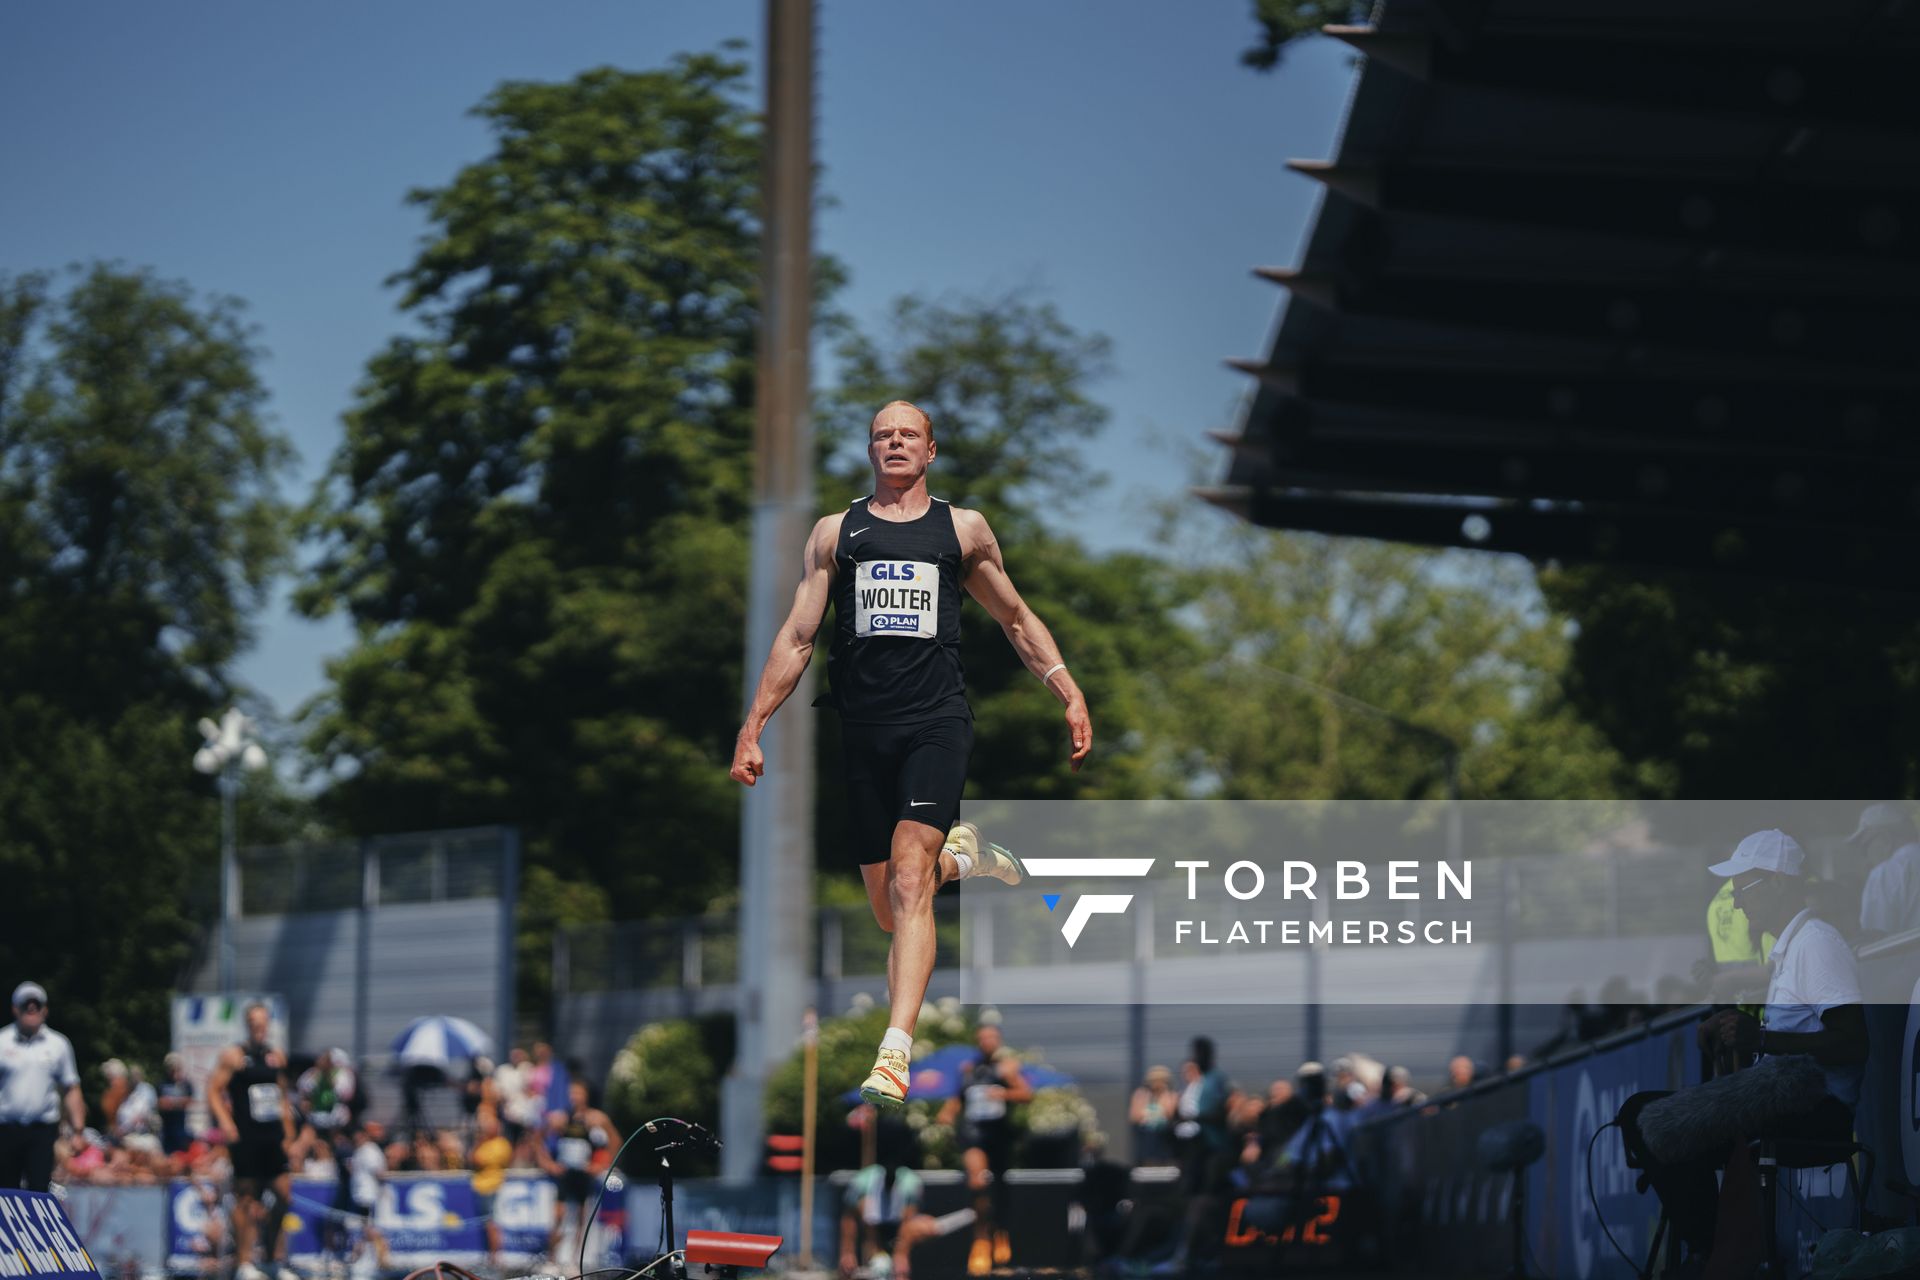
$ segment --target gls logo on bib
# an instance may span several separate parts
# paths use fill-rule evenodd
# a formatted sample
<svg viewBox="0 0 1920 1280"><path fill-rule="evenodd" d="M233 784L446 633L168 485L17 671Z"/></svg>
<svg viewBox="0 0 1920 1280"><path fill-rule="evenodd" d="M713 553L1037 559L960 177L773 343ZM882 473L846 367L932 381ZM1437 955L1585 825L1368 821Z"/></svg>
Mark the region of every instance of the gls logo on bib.
<svg viewBox="0 0 1920 1280"><path fill-rule="evenodd" d="M926 562L877 560L857 563L855 579L855 632L856 636L893 635L932 639L938 635L937 566Z"/></svg>

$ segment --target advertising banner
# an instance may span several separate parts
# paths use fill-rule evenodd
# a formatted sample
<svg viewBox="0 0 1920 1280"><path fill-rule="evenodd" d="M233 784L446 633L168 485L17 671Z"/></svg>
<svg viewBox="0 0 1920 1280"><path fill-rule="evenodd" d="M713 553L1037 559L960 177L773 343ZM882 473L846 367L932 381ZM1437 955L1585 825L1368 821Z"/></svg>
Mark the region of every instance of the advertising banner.
<svg viewBox="0 0 1920 1280"><path fill-rule="evenodd" d="M1547 1154L1542 1163L1551 1198L1537 1203L1551 1225L1548 1264L1555 1274L1583 1280L1630 1280L1639 1270L1618 1252L1643 1260L1660 1216L1657 1196L1637 1191L1638 1172L1627 1167L1622 1139L1616 1129L1599 1132L1635 1092L1676 1089L1686 1080L1687 1047L1694 1036L1691 1022L1580 1058L1530 1079L1530 1109L1547 1134Z"/></svg>
<svg viewBox="0 0 1920 1280"><path fill-rule="evenodd" d="M0 1277L71 1277L75 1280L99 1280L98 1268L71 1226L58 1199L51 1194L0 1189Z"/></svg>
<svg viewBox="0 0 1920 1280"><path fill-rule="evenodd" d="M444 1260L469 1267L486 1263L485 1223L467 1173L390 1175L382 1184L372 1223L384 1241L387 1270L403 1272ZM332 1209L336 1184L330 1179L295 1178L287 1225L288 1261L300 1271L360 1250L366 1226L364 1219ZM555 1183L543 1176L509 1176L495 1197L492 1216L502 1236L499 1261L504 1266L524 1268L548 1253L556 1200ZM168 1232L169 1269L179 1272L211 1271L226 1230L226 1201L215 1188L178 1179L172 1186ZM609 1193L588 1242L586 1268L618 1264L624 1253L622 1196ZM570 1223L561 1247L569 1263L574 1258L577 1242ZM337 1222L342 1230L329 1242L328 1221Z"/></svg>

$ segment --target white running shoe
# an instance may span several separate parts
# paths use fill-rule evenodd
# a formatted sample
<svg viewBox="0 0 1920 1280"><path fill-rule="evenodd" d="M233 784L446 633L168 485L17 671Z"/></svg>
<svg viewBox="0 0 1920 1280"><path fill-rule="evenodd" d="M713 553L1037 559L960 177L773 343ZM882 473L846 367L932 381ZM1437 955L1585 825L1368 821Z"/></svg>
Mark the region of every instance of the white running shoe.
<svg viewBox="0 0 1920 1280"><path fill-rule="evenodd" d="M1009 885L1018 885L1024 877L1024 867L1016 856L1002 846L985 841L976 825L964 820L956 823L949 833L945 847L955 852L967 854L972 862L972 867L965 878L990 877Z"/></svg>
<svg viewBox="0 0 1920 1280"><path fill-rule="evenodd" d="M283 1264L276 1269L275 1280L304 1280L301 1276L291 1268Z"/></svg>
<svg viewBox="0 0 1920 1280"><path fill-rule="evenodd" d="M241 1264L234 1273L234 1280L267 1280L265 1273L258 1267L249 1262Z"/></svg>

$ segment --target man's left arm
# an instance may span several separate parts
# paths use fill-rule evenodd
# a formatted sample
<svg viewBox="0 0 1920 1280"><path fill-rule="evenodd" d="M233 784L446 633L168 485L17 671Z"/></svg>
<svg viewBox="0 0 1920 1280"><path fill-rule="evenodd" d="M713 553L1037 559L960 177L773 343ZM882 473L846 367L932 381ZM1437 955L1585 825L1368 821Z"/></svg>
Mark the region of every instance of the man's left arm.
<svg viewBox="0 0 1920 1280"><path fill-rule="evenodd" d="M1062 702L1072 741L1071 766L1076 772L1092 748L1092 731L1084 697L1063 662L1049 630L1016 591L1006 571L1000 548L984 517L975 511L955 510L966 544L965 587L999 624L1025 666Z"/></svg>
<svg viewBox="0 0 1920 1280"><path fill-rule="evenodd" d="M1017 1060L1008 1062L1002 1072L1002 1080L1005 1093L1004 1100L1010 1103L1024 1103L1032 1100L1034 1093L1032 1086L1021 1071Z"/></svg>
<svg viewBox="0 0 1920 1280"><path fill-rule="evenodd" d="M1822 1029L1809 1032L1789 1032L1762 1028L1758 1021L1745 1014L1718 1014L1727 1029L1720 1038L1743 1053L1759 1052L1771 1055L1808 1055L1824 1065L1839 1066L1864 1063L1868 1057L1869 1039L1863 1004L1833 1006L1821 1013Z"/></svg>
<svg viewBox="0 0 1920 1280"><path fill-rule="evenodd" d="M86 1128L86 1106L81 1090L77 1065L70 1042L62 1044L62 1058L56 1083L62 1086L62 1101L66 1119L72 1132L78 1134Z"/></svg>
<svg viewBox="0 0 1920 1280"><path fill-rule="evenodd" d="M282 1148L291 1154L294 1150L299 1134L287 1074L283 1067L278 1076L281 1119L283 1130Z"/></svg>

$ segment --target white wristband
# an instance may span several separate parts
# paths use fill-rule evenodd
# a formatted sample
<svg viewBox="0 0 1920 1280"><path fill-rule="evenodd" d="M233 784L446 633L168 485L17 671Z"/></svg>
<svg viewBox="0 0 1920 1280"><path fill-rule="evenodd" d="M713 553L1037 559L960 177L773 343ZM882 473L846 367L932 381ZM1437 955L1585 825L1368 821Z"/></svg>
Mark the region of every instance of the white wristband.
<svg viewBox="0 0 1920 1280"><path fill-rule="evenodd" d="M1066 664L1062 662L1056 664L1043 673L1040 678L1044 684L1047 683L1053 673L1059 671L1066 669Z"/></svg>

